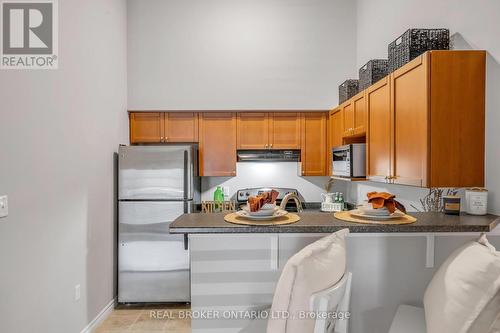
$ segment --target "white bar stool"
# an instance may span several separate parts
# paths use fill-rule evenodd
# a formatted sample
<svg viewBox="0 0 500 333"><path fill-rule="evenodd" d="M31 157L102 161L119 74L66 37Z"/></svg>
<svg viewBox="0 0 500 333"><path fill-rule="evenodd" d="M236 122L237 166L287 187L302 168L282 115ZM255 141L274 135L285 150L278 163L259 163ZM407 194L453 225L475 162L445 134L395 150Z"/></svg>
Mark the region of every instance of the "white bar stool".
<svg viewBox="0 0 500 333"><path fill-rule="evenodd" d="M350 304L352 273L347 271L343 278L336 284L332 287L314 294L311 297L311 311L318 313L330 313L345 314L349 313ZM347 333L349 325L349 317L328 319L323 317L315 318L316 319L313 333Z"/></svg>

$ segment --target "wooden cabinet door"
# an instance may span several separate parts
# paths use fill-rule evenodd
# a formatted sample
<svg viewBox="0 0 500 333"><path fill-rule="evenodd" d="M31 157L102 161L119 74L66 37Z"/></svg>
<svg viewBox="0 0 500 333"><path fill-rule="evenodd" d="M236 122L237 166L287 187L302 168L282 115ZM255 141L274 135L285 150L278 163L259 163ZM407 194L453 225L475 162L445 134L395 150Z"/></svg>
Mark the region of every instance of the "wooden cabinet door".
<svg viewBox="0 0 500 333"><path fill-rule="evenodd" d="M260 112L245 112L243 113L238 113L237 118L237 149L262 149L269 148L269 114Z"/></svg>
<svg viewBox="0 0 500 333"><path fill-rule="evenodd" d="M431 109L429 123L431 127L430 134L431 142L430 155L430 171L427 182L427 187L483 187L485 179L485 98L486 76L486 56L485 51L430 51L430 94L431 100L429 104ZM496 152L498 157L498 146ZM498 128L497 124L494 128Z"/></svg>
<svg viewBox="0 0 500 333"><path fill-rule="evenodd" d="M342 114L341 110L342 109L338 108L331 111L329 115L328 126L328 136L329 136L327 165L328 175L332 175L332 150L334 147L341 146L343 142L343 133Z"/></svg>
<svg viewBox="0 0 500 333"><path fill-rule="evenodd" d="M394 140L393 149L392 182L398 184L421 186L426 186L427 180L428 156L428 138L429 134L428 117L428 70L427 61L428 53L415 59L407 65L394 72L391 81L391 98L393 114L393 130Z"/></svg>
<svg viewBox="0 0 500 333"><path fill-rule="evenodd" d="M368 88L366 97L367 99L368 123L367 140L367 178L374 181L386 182L391 173L391 119L390 96L390 82L388 76Z"/></svg>
<svg viewBox="0 0 500 333"><path fill-rule="evenodd" d="M199 138L200 176L236 176L236 113L214 113L204 113L200 114L199 125L200 129Z"/></svg>
<svg viewBox="0 0 500 333"><path fill-rule="evenodd" d="M348 101L342 106L343 114L343 137L348 137L354 134L354 105L350 99L349 101Z"/></svg>
<svg viewBox="0 0 500 333"><path fill-rule="evenodd" d="M301 122L300 113L294 112L278 112L269 114L269 135L270 137L269 148L274 149L301 149Z"/></svg>
<svg viewBox="0 0 500 333"><path fill-rule="evenodd" d="M323 112L311 112L307 113L302 113L301 158L301 164L302 168L301 172L303 176L323 176L327 175L327 158L328 154L327 149L327 114Z"/></svg>
<svg viewBox="0 0 500 333"><path fill-rule="evenodd" d="M334 147L341 146L343 143L342 137L343 137L342 114L342 113L339 108L335 110L333 110L330 114L330 131L331 145L332 149Z"/></svg>
<svg viewBox="0 0 500 333"><path fill-rule="evenodd" d="M129 114L130 122L130 144L143 143L159 143L163 141L164 131L164 117L163 113L159 112L133 112Z"/></svg>
<svg viewBox="0 0 500 333"><path fill-rule="evenodd" d="M354 119L353 132L354 135L361 135L366 133L366 108L365 91L353 97L352 101L354 112L353 110L354 115Z"/></svg>
<svg viewBox="0 0 500 333"><path fill-rule="evenodd" d="M165 135L164 142L198 142L198 114L191 112L170 112L165 114Z"/></svg>

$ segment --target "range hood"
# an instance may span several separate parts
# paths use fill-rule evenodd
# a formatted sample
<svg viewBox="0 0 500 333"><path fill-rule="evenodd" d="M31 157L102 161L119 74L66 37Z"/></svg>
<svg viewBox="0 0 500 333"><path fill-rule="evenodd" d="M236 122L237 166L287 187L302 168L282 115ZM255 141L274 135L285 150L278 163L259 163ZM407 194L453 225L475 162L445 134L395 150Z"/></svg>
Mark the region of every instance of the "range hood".
<svg viewBox="0 0 500 333"><path fill-rule="evenodd" d="M267 149L263 150L237 150L237 161L240 162L300 162L300 150L272 150Z"/></svg>

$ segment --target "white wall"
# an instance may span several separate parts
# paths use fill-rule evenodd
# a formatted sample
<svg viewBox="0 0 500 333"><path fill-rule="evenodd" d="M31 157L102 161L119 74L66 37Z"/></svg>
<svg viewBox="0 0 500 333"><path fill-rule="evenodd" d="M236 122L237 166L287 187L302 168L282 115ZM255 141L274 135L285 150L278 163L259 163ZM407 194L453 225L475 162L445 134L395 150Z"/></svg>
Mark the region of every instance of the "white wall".
<svg viewBox="0 0 500 333"><path fill-rule="evenodd" d="M236 110L247 109L280 110L328 109L338 103L338 86L355 68L355 2L347 0L214 0L210 1L196 0L128 0L128 110ZM319 201L325 179L313 177L305 178L297 176L296 166L278 171L270 163L266 167L274 170L266 174L257 174L250 164L239 165L237 178L204 178L203 183L203 200L211 200L216 185L230 186L231 196L240 188L266 185L296 187L300 189L307 201Z"/></svg>
<svg viewBox="0 0 500 333"><path fill-rule="evenodd" d="M438 1L426 0L412 0L408 1L388 0L357 0L357 68L361 67L366 61L376 58L387 58L387 45L407 29L413 27L445 27L450 29L454 49L483 49L488 51L487 64L486 121L486 186L489 190L489 212L500 214L500 178L497 173L500 168L500 150L498 146L500 139L500 132L498 128L500 121L500 96L497 91L500 84L500 44L497 39L500 34L500 22L497 17L500 12L500 2L495 0L482 0L476 1L458 0L442 0ZM418 201L423 191L409 187L394 187L383 185L390 190L397 190L407 201ZM375 182L368 186L378 186ZM351 193L358 192L354 188Z"/></svg>
<svg viewBox="0 0 500 333"><path fill-rule="evenodd" d="M292 188L298 189L306 202L321 202L321 193L325 192L324 187L330 177L305 177L299 176L300 164L295 162L276 162L274 163L244 162L242 163L237 163L237 177L202 177L202 200L213 200L213 194L217 186L222 186L229 187L229 196L235 200L236 191L240 189L266 186ZM344 183L334 184L333 191L345 192L346 187Z"/></svg>
<svg viewBox="0 0 500 333"><path fill-rule="evenodd" d="M0 71L0 194L9 194L9 217L0 220L0 332L28 333L39 332L61 333L80 332L113 297L114 238L113 154L119 143L127 143L126 94L126 4L124 0L59 0L59 70ZM81 284L82 297L79 302L74 302L75 284Z"/></svg>
<svg viewBox="0 0 500 333"><path fill-rule="evenodd" d="M163 109L186 109L203 110L240 109L329 109L338 102L338 85L355 70L355 1L345 0L128 0L128 109L134 110Z"/></svg>

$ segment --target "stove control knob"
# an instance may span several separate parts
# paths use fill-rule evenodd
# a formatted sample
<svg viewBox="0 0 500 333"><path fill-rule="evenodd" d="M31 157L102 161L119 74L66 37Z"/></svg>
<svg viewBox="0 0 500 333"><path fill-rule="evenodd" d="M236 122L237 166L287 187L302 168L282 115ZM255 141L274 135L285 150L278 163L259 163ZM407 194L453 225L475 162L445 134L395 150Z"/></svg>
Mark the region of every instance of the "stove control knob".
<svg viewBox="0 0 500 333"><path fill-rule="evenodd" d="M243 197L244 194L241 192L239 192L239 197Z"/></svg>
<svg viewBox="0 0 500 333"><path fill-rule="evenodd" d="M249 192L246 192L246 195L247 197L251 195L250 194Z"/></svg>

